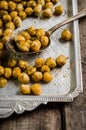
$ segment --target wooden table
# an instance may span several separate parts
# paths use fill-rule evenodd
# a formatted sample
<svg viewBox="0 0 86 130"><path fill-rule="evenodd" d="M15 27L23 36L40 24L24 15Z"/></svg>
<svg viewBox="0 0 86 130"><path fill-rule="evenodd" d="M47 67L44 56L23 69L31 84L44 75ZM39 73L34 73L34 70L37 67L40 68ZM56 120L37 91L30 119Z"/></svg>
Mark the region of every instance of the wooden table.
<svg viewBox="0 0 86 130"><path fill-rule="evenodd" d="M84 89L83 93L78 96L73 102L69 103L49 103L46 105L41 105L33 111L29 112L24 112L24 113L20 115L14 114L8 118L4 119L0 119L0 130L86 130L86 17L84 18L83 18L79 21L80 33L81 48L82 64L83 83ZM79 10L86 8L86 0L78 0L78 4Z"/></svg>

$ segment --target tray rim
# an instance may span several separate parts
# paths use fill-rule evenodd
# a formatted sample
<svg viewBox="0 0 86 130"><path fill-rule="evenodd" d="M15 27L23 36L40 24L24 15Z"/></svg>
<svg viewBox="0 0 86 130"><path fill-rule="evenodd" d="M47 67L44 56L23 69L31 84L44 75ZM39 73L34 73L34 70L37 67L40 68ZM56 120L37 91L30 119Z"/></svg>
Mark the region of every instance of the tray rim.
<svg viewBox="0 0 86 130"><path fill-rule="evenodd" d="M73 101L74 98L78 96L80 92L83 92L82 74L81 61L80 43L79 34L79 29L78 20L77 20L73 22L74 32L75 36L76 34L78 38L75 37L74 40L75 56L75 69L77 66L78 70L77 68L75 75L76 73L76 86L77 86L72 93L70 93L66 95L56 95L54 96L50 95L44 96L46 95L36 96L30 96L30 98L27 98L27 96L22 96L24 97L20 96L5 95L1 97L0 98L1 103L2 101L11 102L15 102L15 105L13 106L11 105L8 107L1 108L0 106L0 118L5 118L9 116L14 112L19 113L17 114L22 113L26 110L30 111L31 110L35 109L38 106L43 103L43 104L47 104L49 102L69 102ZM78 9L77 4L77 0L72 0L73 11L73 15L75 15L77 13ZM76 43L75 45L76 41L78 43L78 47L77 45ZM74 28L77 27L77 30ZM29 103L29 108L28 106ZM78 55L77 53L78 51Z"/></svg>

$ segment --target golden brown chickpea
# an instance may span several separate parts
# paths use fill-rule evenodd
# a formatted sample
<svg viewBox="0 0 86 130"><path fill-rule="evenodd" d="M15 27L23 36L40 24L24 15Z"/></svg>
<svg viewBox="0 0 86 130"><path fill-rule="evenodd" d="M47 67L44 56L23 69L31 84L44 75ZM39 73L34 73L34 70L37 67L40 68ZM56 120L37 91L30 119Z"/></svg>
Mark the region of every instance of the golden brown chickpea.
<svg viewBox="0 0 86 130"><path fill-rule="evenodd" d="M0 51L3 50L4 46L2 42L0 40Z"/></svg>
<svg viewBox="0 0 86 130"><path fill-rule="evenodd" d="M27 15L28 16L32 14L33 14L33 9L31 7L27 7L25 10L25 11Z"/></svg>
<svg viewBox="0 0 86 130"><path fill-rule="evenodd" d="M21 92L24 94L31 94L31 92L30 85L26 84L21 84L19 88L20 89L20 93Z"/></svg>
<svg viewBox="0 0 86 130"><path fill-rule="evenodd" d="M23 37L21 34L19 34L14 37L15 42L25 41L24 35Z"/></svg>
<svg viewBox="0 0 86 130"><path fill-rule="evenodd" d="M31 75L36 72L36 67L30 65L27 69L28 76L29 75Z"/></svg>
<svg viewBox="0 0 86 130"><path fill-rule="evenodd" d="M43 77L43 81L47 83L51 81L53 78L53 77L50 72L44 72Z"/></svg>
<svg viewBox="0 0 86 130"><path fill-rule="evenodd" d="M21 69L18 67L14 67L16 68L13 68L12 76L15 78L19 78L18 77L21 73Z"/></svg>
<svg viewBox="0 0 86 130"><path fill-rule="evenodd" d="M3 78L5 77L0 77L0 87L4 87L7 83L7 79Z"/></svg>
<svg viewBox="0 0 86 130"><path fill-rule="evenodd" d="M4 75L4 67L2 66L0 66L0 76Z"/></svg>
<svg viewBox="0 0 86 130"><path fill-rule="evenodd" d="M0 28L2 28L3 24L3 22L1 18L0 20Z"/></svg>
<svg viewBox="0 0 86 130"><path fill-rule="evenodd" d="M27 3L26 1L22 1L21 4L25 7Z"/></svg>
<svg viewBox="0 0 86 130"><path fill-rule="evenodd" d="M35 60L35 64L37 68L40 68L44 65L45 61L42 57L40 57Z"/></svg>
<svg viewBox="0 0 86 130"><path fill-rule="evenodd" d="M33 0L29 0L31 1L27 2L26 6L27 4L27 8L28 7L34 8L36 6L36 2Z"/></svg>
<svg viewBox="0 0 86 130"><path fill-rule="evenodd" d="M10 15L8 14L3 16L3 21L6 23L11 21L12 19Z"/></svg>
<svg viewBox="0 0 86 130"><path fill-rule="evenodd" d="M8 3L8 7L9 11L14 11L16 9L16 5L13 1L9 1Z"/></svg>
<svg viewBox="0 0 86 130"><path fill-rule="evenodd" d="M8 8L8 2L4 0L0 1L0 9L5 10L9 9Z"/></svg>
<svg viewBox="0 0 86 130"><path fill-rule="evenodd" d="M18 76L18 81L20 81L22 83L26 84L30 82L30 78L29 77L26 73L22 72L24 73L20 73Z"/></svg>
<svg viewBox="0 0 86 130"><path fill-rule="evenodd" d="M39 28L41 29L37 29L36 34L36 35L39 39L40 37L45 35L45 32L43 28Z"/></svg>
<svg viewBox="0 0 86 130"><path fill-rule="evenodd" d="M66 64L66 57L62 54L60 55L56 58L56 61L57 65L62 66Z"/></svg>
<svg viewBox="0 0 86 130"><path fill-rule="evenodd" d="M5 15L9 13L5 10L0 10L0 18L1 18Z"/></svg>
<svg viewBox="0 0 86 130"><path fill-rule="evenodd" d="M52 9L48 8L47 8L43 10L42 15L47 18L50 18L53 14L53 13Z"/></svg>
<svg viewBox="0 0 86 130"><path fill-rule="evenodd" d="M17 4L16 7L16 11L19 11L17 12L24 10L23 5L21 4Z"/></svg>
<svg viewBox="0 0 86 130"><path fill-rule="evenodd" d="M53 5L54 6L52 2L48 2L45 4L45 8L48 8L53 9Z"/></svg>
<svg viewBox="0 0 86 130"><path fill-rule="evenodd" d="M46 72L50 72L50 68L46 65L43 65L41 68L41 72L44 72L42 73Z"/></svg>
<svg viewBox="0 0 86 130"><path fill-rule="evenodd" d="M0 36L1 38L3 34L3 30L1 29L0 29Z"/></svg>
<svg viewBox="0 0 86 130"><path fill-rule="evenodd" d="M31 86L31 92L35 95L40 95L42 92L42 86L41 88L40 84L36 84L38 83L34 84Z"/></svg>
<svg viewBox="0 0 86 130"><path fill-rule="evenodd" d="M8 28L4 31L3 35L6 36L11 36L11 35L13 31L13 30Z"/></svg>
<svg viewBox="0 0 86 130"><path fill-rule="evenodd" d="M26 12L24 11L19 11L19 16L22 20L26 18Z"/></svg>
<svg viewBox="0 0 86 130"><path fill-rule="evenodd" d="M21 18L19 16L15 16L17 17L14 17L13 22L16 27L16 28L21 26Z"/></svg>
<svg viewBox="0 0 86 130"><path fill-rule="evenodd" d="M24 60L20 60L18 61L18 65L22 70L23 68L23 70L28 68L28 62Z"/></svg>
<svg viewBox="0 0 86 130"><path fill-rule="evenodd" d="M42 11L42 6L43 5L39 4L35 6L33 10L35 16L39 16Z"/></svg>
<svg viewBox="0 0 86 130"><path fill-rule="evenodd" d="M54 59L50 57L46 59L45 63L48 67L49 65L49 68L54 69L56 67L56 63Z"/></svg>
<svg viewBox="0 0 86 130"><path fill-rule="evenodd" d="M48 46L49 42L49 38L46 36L42 36L41 39L41 45L44 47Z"/></svg>
<svg viewBox="0 0 86 130"><path fill-rule="evenodd" d="M61 15L64 11L64 10L63 6L59 5L61 6L56 6L55 9L55 14L57 15Z"/></svg>
<svg viewBox="0 0 86 130"><path fill-rule="evenodd" d="M2 44L3 42L4 46L9 39L9 36L3 36L2 39Z"/></svg>
<svg viewBox="0 0 86 130"><path fill-rule="evenodd" d="M8 28L14 30L15 28L14 23L13 22L9 22L5 24L5 25L6 30Z"/></svg>
<svg viewBox="0 0 86 130"><path fill-rule="evenodd" d="M28 32L24 31L22 31L21 34L25 39L25 40L29 40L30 38L30 36Z"/></svg>
<svg viewBox="0 0 86 130"><path fill-rule="evenodd" d="M60 0L50 0L55 4Z"/></svg>
<svg viewBox="0 0 86 130"><path fill-rule="evenodd" d="M41 46L41 44L39 40L34 40L33 42L32 40L31 47L30 45L31 50L35 52L40 50Z"/></svg>
<svg viewBox="0 0 86 130"><path fill-rule="evenodd" d="M27 31L31 36L35 36L36 35L36 31L35 27L32 26L28 28Z"/></svg>
<svg viewBox="0 0 86 130"><path fill-rule="evenodd" d="M17 61L15 59L11 58L8 60L8 65L10 68L14 68L17 64Z"/></svg>
<svg viewBox="0 0 86 130"><path fill-rule="evenodd" d="M42 77L42 73L38 71L37 71L32 75L32 79L36 82L37 82L41 81Z"/></svg>
<svg viewBox="0 0 86 130"><path fill-rule="evenodd" d="M9 79L11 77L12 73L12 69L7 67L7 68L4 69L4 74L5 78Z"/></svg>
<svg viewBox="0 0 86 130"><path fill-rule="evenodd" d="M41 4L43 7L45 4L45 0L37 0L37 4Z"/></svg>
<svg viewBox="0 0 86 130"><path fill-rule="evenodd" d="M10 15L12 18L13 20L18 14L18 12L16 11L12 11L10 14Z"/></svg>
<svg viewBox="0 0 86 130"><path fill-rule="evenodd" d="M30 49L30 44L26 41L21 41L16 43L18 49L23 52L28 52Z"/></svg>
<svg viewBox="0 0 86 130"><path fill-rule="evenodd" d="M72 38L72 34L69 29L66 29L62 31L61 35L61 39L67 41L71 40Z"/></svg>

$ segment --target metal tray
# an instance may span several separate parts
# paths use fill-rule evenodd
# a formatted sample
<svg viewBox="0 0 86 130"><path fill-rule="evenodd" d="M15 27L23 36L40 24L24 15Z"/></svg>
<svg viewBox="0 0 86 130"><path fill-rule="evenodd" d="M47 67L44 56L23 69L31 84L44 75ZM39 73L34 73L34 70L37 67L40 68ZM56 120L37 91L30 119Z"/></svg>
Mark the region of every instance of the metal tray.
<svg viewBox="0 0 86 130"><path fill-rule="evenodd" d="M0 90L0 118L4 118L9 116L14 112L19 113L17 114L22 113L26 110L29 111L34 109L39 105L42 103L45 104L48 102L69 102L73 101L73 99L79 95L79 93L83 91L82 79L81 62L80 48L78 20L73 22L57 30L51 37L51 44L48 49L40 54L34 56L26 56L22 58L27 59L28 59L28 62L32 64L34 64L34 61L36 57L41 57L39 56L46 58L50 56L54 58L60 54L64 54L68 59L66 65L65 65L60 69L55 68L52 72L54 78L53 79L50 83L44 85L43 83L42 85L43 89L43 93L39 96L35 96L27 95L28 96L22 95L18 95L18 85L17 81L14 82L10 81L7 86L1 89ZM26 19L22 22L22 26L15 31L15 33L20 30L26 29L29 26L33 25L38 28L41 27L42 27L46 30L50 29L52 26L58 23L59 23L72 15L75 15L77 12L77 0L60 0L58 4L58 5L61 4L64 6L66 13L65 15L59 16L53 16L52 18L45 20L41 20L36 18L32 18ZM60 42L59 38L61 33L64 28L70 28L70 29L74 35L74 37L73 41L65 43Z"/></svg>

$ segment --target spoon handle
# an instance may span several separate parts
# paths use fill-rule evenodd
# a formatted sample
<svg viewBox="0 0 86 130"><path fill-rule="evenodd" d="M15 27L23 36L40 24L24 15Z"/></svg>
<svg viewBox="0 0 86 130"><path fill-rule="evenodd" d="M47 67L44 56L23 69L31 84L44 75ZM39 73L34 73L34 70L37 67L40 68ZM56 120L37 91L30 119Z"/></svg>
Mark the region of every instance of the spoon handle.
<svg viewBox="0 0 86 130"><path fill-rule="evenodd" d="M48 30L48 31L50 35L54 32L59 28L63 26L64 25L69 23L82 17L86 16L86 9L83 9L83 10L79 12L75 15L69 18L58 24L57 24Z"/></svg>

